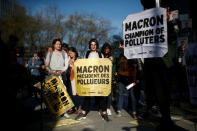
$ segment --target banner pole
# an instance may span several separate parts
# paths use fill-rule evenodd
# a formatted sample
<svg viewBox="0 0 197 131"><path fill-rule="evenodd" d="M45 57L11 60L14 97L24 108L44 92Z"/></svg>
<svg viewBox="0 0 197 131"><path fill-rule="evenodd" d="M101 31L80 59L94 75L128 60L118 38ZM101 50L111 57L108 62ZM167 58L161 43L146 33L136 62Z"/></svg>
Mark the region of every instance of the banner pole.
<svg viewBox="0 0 197 131"><path fill-rule="evenodd" d="M156 8L159 8L160 6L160 0L155 0L156 4Z"/></svg>

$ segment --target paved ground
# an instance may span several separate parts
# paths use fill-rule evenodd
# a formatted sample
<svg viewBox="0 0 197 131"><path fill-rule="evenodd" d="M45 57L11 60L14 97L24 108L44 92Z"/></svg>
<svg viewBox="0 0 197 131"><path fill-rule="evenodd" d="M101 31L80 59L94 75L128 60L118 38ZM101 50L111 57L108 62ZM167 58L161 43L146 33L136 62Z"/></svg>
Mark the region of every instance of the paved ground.
<svg viewBox="0 0 197 131"><path fill-rule="evenodd" d="M46 110L39 110L39 105L34 113L35 113L34 118L25 124L25 130L30 131L83 131L154 131L156 126L160 123L159 122L158 116L154 115L148 119L146 120L139 119L138 121L132 119L132 118L124 109L122 112L122 117L118 118L117 118L115 113L112 107L111 108L112 112L112 116L108 117L112 120L109 122L107 122L103 120L97 111L90 111L87 116L87 119L80 121L75 121L76 114L74 114L70 115L70 118L58 117L57 118L50 116L48 111ZM196 127L197 125L196 123L197 117L195 113L184 111L179 108L172 106L171 108L172 114L172 118L174 122L177 126L177 131L197 131Z"/></svg>

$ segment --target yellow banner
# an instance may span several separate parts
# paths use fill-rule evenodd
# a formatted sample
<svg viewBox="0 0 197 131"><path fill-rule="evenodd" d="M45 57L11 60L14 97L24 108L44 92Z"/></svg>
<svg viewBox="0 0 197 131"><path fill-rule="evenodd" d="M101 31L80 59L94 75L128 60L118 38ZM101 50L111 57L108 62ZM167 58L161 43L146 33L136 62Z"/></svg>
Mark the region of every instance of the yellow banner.
<svg viewBox="0 0 197 131"><path fill-rule="evenodd" d="M107 58L95 58L93 59L78 59L74 64L74 71L76 88L77 94L80 96L108 96L111 92L111 87L112 69L112 62Z"/></svg>
<svg viewBox="0 0 197 131"><path fill-rule="evenodd" d="M74 106L74 105L71 99L66 90L64 85L60 79L59 76L55 75L53 75L45 79L45 82L42 83L43 89L43 98L45 102L46 105L52 114L57 115L61 115L68 110ZM37 84L37 87L41 89L41 85Z"/></svg>

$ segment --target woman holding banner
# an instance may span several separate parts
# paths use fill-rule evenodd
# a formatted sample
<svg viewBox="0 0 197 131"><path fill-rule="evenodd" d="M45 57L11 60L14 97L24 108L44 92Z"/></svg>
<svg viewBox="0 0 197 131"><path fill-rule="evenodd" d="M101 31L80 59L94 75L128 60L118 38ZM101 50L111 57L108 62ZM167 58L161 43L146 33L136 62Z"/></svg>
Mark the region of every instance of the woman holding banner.
<svg viewBox="0 0 197 131"><path fill-rule="evenodd" d="M98 41L95 39L91 39L89 42L89 49L91 50L87 51L85 58L86 57L87 59L92 58L103 58L103 54L102 53L98 51L99 45ZM109 118L108 118L106 110L107 110L107 101L106 97L102 96L96 96L95 99L96 103L97 101L99 105L99 107L102 111L101 115L104 120L109 121ZM84 99L81 109L82 109L82 112L74 119L79 120L86 119L87 112L90 105L90 96L85 96Z"/></svg>
<svg viewBox="0 0 197 131"><path fill-rule="evenodd" d="M47 54L45 62L45 66L47 71L49 72L49 75L52 75L56 73L57 75L61 76L64 84L65 86L67 82L66 70L67 71L69 63L68 65L68 63L70 59L68 55L66 54L68 53L63 52L62 49L62 43L60 39L60 38L57 37L53 39L52 43L52 47L53 51L51 51L48 53ZM69 117L66 112L64 115L65 117Z"/></svg>

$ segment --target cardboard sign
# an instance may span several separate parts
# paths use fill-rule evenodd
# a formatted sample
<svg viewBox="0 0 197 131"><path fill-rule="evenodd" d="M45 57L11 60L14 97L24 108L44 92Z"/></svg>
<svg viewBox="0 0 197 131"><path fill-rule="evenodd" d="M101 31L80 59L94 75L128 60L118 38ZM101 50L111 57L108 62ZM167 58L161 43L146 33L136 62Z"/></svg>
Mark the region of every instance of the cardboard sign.
<svg viewBox="0 0 197 131"><path fill-rule="evenodd" d="M111 87L112 63L108 58L96 58L94 59L78 59L74 64L74 68L75 82L77 94L80 96L107 96L109 95L111 91Z"/></svg>
<svg viewBox="0 0 197 131"><path fill-rule="evenodd" d="M142 58L163 57L168 51L167 30L167 26L166 9L164 8L154 8L152 9L146 10L142 12L135 14L128 15L124 21L123 22L123 28L124 48L124 54L127 58L128 59Z"/></svg>
<svg viewBox="0 0 197 131"><path fill-rule="evenodd" d="M49 77L45 79L46 80L42 83L37 85L38 88L41 89L41 84L42 84L43 96L44 101L47 107L50 111L52 114L57 115L61 115L68 110L74 106L72 101L66 90L66 89L61 79L57 75L53 75Z"/></svg>

